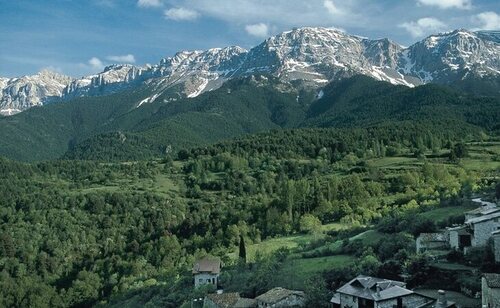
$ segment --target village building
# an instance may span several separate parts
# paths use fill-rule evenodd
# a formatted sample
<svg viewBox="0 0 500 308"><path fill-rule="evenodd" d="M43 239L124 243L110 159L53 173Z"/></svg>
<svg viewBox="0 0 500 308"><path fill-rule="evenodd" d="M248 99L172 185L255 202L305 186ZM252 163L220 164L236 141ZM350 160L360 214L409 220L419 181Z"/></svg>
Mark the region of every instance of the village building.
<svg viewBox="0 0 500 308"><path fill-rule="evenodd" d="M500 274L487 273L482 276L482 307L491 308L496 307L500 307Z"/></svg>
<svg viewBox="0 0 500 308"><path fill-rule="evenodd" d="M257 307L257 303L256 299L244 298L240 298L236 303L234 306L234 308L252 308Z"/></svg>
<svg viewBox="0 0 500 308"><path fill-rule="evenodd" d="M261 308L262 307L305 307L305 296L304 292L300 291L290 290L284 288L278 287L272 289L256 298L257 303L257 307Z"/></svg>
<svg viewBox="0 0 500 308"><path fill-rule="evenodd" d="M498 207L494 204L488 204L467 212L465 212L465 221L482 216L491 214L500 211L500 208Z"/></svg>
<svg viewBox="0 0 500 308"><path fill-rule="evenodd" d="M192 273L194 277L195 288L207 284L215 285L213 286L217 287L219 277L221 270L223 264L219 258L214 258L206 257L196 261L193 266Z"/></svg>
<svg viewBox="0 0 500 308"><path fill-rule="evenodd" d="M398 308L421 307L438 307L446 308L455 307L455 304L446 300L445 295L437 300L432 298L415 292L406 288L406 284L403 282L360 275L338 289L331 300L331 307L336 308Z"/></svg>
<svg viewBox="0 0 500 308"><path fill-rule="evenodd" d="M244 298L240 297L239 293L233 292L228 293L219 293L209 294L205 297L203 305L204 308L252 308L257 307L256 300L254 299Z"/></svg>
<svg viewBox="0 0 500 308"><path fill-rule="evenodd" d="M487 242L491 237L493 232L500 229L500 212L496 212L489 214L470 219L464 223L470 228L471 238L471 246L476 247L482 246L486 246Z"/></svg>
<svg viewBox="0 0 500 308"><path fill-rule="evenodd" d="M450 248L457 250L464 251L466 248L471 246L471 235L469 231L468 230L467 226L463 225L464 226L460 226L447 229L448 233L449 242Z"/></svg>
<svg viewBox="0 0 500 308"><path fill-rule="evenodd" d="M500 261L500 208L492 203L489 203L476 209L465 213L466 220L464 224L460 226L451 227L440 233L424 233L420 234L416 241L416 250L420 253L427 251L434 252L445 249L453 249L461 251L466 254L469 247L485 247L491 239L492 240L496 263Z"/></svg>
<svg viewBox="0 0 500 308"><path fill-rule="evenodd" d="M444 250L449 249L449 240L446 233L421 233L416 240L416 247L417 253L421 253L430 250Z"/></svg>
<svg viewBox="0 0 500 308"><path fill-rule="evenodd" d="M203 307L206 308L232 308L237 303L240 298L240 297L239 293L233 292L231 293L220 293L208 294L204 299Z"/></svg>
<svg viewBox="0 0 500 308"><path fill-rule="evenodd" d="M492 246L495 259L495 262L500 263L500 230L499 230L492 233L492 242L493 246Z"/></svg>

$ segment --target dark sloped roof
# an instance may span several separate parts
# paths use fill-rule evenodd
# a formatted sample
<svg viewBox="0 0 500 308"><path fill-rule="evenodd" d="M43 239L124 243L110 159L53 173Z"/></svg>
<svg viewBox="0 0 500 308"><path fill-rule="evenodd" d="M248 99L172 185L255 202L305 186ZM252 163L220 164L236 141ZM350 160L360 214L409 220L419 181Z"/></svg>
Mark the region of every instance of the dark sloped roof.
<svg viewBox="0 0 500 308"><path fill-rule="evenodd" d="M303 297L305 296L304 292L300 291L290 290L284 288L278 287L272 289L261 295L255 298L258 302L259 301L270 304L278 302L283 299L288 297L292 295Z"/></svg>
<svg viewBox="0 0 500 308"><path fill-rule="evenodd" d="M237 303L240 298L239 293L232 293L212 294L208 294L207 297L219 307L222 308L232 308Z"/></svg>
<svg viewBox="0 0 500 308"><path fill-rule="evenodd" d="M447 242L447 238L445 234L443 233L421 233L418 238L423 241L430 242Z"/></svg>
<svg viewBox="0 0 500 308"><path fill-rule="evenodd" d="M474 224L483 222L496 219L496 218L500 218L500 212L496 212L489 214L473 218L470 219L465 222L467 224Z"/></svg>
<svg viewBox="0 0 500 308"><path fill-rule="evenodd" d="M222 266L221 260L218 258L213 258L205 257L205 258L197 260L194 264L192 271L193 274L204 273L206 273L219 274Z"/></svg>
<svg viewBox="0 0 500 308"><path fill-rule="evenodd" d="M475 215L477 214L481 215L485 215L500 211L500 208L499 208L494 205L485 205L487 206L482 206L473 210L465 212L465 214Z"/></svg>
<svg viewBox="0 0 500 308"><path fill-rule="evenodd" d="M337 290L337 292L346 294L357 297L378 301L380 301L396 297L405 296L413 293L414 292L405 288L405 283L397 281L378 278L368 276L360 275L349 282ZM377 294L377 284L380 290L380 294Z"/></svg>
<svg viewBox="0 0 500 308"><path fill-rule="evenodd" d="M419 293L421 292L417 291L413 293L415 294L430 299L430 301L429 302L416 307L414 308L457 308L456 303L448 300L446 300L446 303L440 303L438 300L438 296L437 292L435 295L430 296L427 294Z"/></svg>
<svg viewBox="0 0 500 308"><path fill-rule="evenodd" d="M257 307L257 304L256 299L244 298L240 298L236 303L234 306L234 308L250 308Z"/></svg>
<svg viewBox="0 0 500 308"><path fill-rule="evenodd" d="M387 299L404 296L411 294L413 294L413 291L407 289L396 285L397 286L392 286L380 291L380 295L379 297L376 293L374 296L377 300L382 300Z"/></svg>
<svg viewBox="0 0 500 308"><path fill-rule="evenodd" d="M500 288L500 274L492 273L485 273L483 276L485 279L488 286L488 287L493 288Z"/></svg>
<svg viewBox="0 0 500 308"><path fill-rule="evenodd" d="M414 308L455 308L457 307L455 303L453 302L447 301L447 303L445 304L439 304L436 300Z"/></svg>

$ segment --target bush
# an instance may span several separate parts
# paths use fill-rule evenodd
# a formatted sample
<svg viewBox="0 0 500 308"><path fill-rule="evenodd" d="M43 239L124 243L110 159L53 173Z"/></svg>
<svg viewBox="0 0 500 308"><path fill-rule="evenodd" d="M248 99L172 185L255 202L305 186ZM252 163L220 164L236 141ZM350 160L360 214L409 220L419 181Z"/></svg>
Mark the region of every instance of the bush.
<svg viewBox="0 0 500 308"><path fill-rule="evenodd" d="M321 222L316 216L309 214L304 214L300 219L300 223L299 221L300 227L300 231L311 234L317 234L321 233L321 226L322 226Z"/></svg>

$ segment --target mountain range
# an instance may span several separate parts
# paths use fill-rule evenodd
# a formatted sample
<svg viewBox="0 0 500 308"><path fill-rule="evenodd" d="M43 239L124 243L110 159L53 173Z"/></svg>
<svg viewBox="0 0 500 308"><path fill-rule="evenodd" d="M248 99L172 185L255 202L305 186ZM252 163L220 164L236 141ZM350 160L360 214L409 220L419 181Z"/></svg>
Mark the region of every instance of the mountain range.
<svg viewBox="0 0 500 308"><path fill-rule="evenodd" d="M135 102L135 107L158 101L165 103L198 96L202 93L220 88L224 82L236 78L262 74L276 77L285 82L300 82L303 88L320 89L329 82L361 74L375 79L409 87L432 83L452 85L466 89L471 81L483 83L480 87L472 87L476 94L500 94L500 33L492 31L475 32L462 29L430 36L408 47L403 47L388 39L373 40L348 34L335 29L306 27L291 30L269 38L259 45L249 50L238 47L215 48L204 51L182 51L171 57L163 59L157 64L140 67L128 64L107 66L101 73L76 79L46 70L34 75L17 78L0 78L0 115L12 115L33 107L85 97L103 96L147 86L149 95Z"/></svg>

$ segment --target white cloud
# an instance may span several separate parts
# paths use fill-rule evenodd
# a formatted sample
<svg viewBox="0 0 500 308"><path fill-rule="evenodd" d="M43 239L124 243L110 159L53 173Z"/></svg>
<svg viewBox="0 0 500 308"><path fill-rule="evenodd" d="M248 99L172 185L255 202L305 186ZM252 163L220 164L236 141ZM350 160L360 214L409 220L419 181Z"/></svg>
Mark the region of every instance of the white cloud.
<svg viewBox="0 0 500 308"><path fill-rule="evenodd" d="M113 62L126 63L135 63L136 61L134 55L130 54L126 54L128 55L124 55L110 56L106 57L106 59Z"/></svg>
<svg viewBox="0 0 500 308"><path fill-rule="evenodd" d="M406 22L399 25L399 27L406 29L414 38L422 37L429 34L442 31L447 29L447 25L438 19L431 17L425 17L427 18L422 18L416 21Z"/></svg>
<svg viewBox="0 0 500 308"><path fill-rule="evenodd" d="M368 19L365 13L368 9L374 6L374 4L365 4L362 0L345 0L341 1L331 0L259 0L183 0L183 7L193 9L205 16L210 17L232 23L249 25L263 22L269 25L275 26L279 29L289 29L293 27L312 26L324 26L328 27L332 26L345 27L353 26L360 27L369 23ZM360 1L364 4L359 5Z"/></svg>
<svg viewBox="0 0 500 308"><path fill-rule="evenodd" d="M160 7L163 5L161 1L162 0L138 0L137 5L140 7Z"/></svg>
<svg viewBox="0 0 500 308"><path fill-rule="evenodd" d="M417 0L417 3L421 5L431 6L435 6L444 9L456 8L459 9L471 9L472 7L472 0Z"/></svg>
<svg viewBox="0 0 500 308"><path fill-rule="evenodd" d="M104 64L103 63L100 59L96 57L93 57L88 61L88 65L91 69L96 70L102 70L104 68Z"/></svg>
<svg viewBox="0 0 500 308"><path fill-rule="evenodd" d="M164 12L165 18L172 20L179 21L192 21L198 18L200 15L197 11L180 7L181 8L173 8L169 9Z"/></svg>
<svg viewBox="0 0 500 308"><path fill-rule="evenodd" d="M479 26L474 30L500 30L500 15L494 12L490 11L489 12L485 12L478 14L473 17L473 21Z"/></svg>
<svg viewBox="0 0 500 308"><path fill-rule="evenodd" d="M267 38L269 35L269 29L267 25L263 23L257 23L259 24L246 25L245 28L246 32L251 35L257 37L263 38Z"/></svg>
<svg viewBox="0 0 500 308"><path fill-rule="evenodd" d="M63 74L63 71L61 67L49 65L49 66L42 67L40 70L41 71L46 71L55 72L61 74Z"/></svg>
<svg viewBox="0 0 500 308"><path fill-rule="evenodd" d="M332 0L325 0L323 4L324 8L326 8L329 13L333 15L338 15L343 14L343 11L338 8L333 2Z"/></svg>

